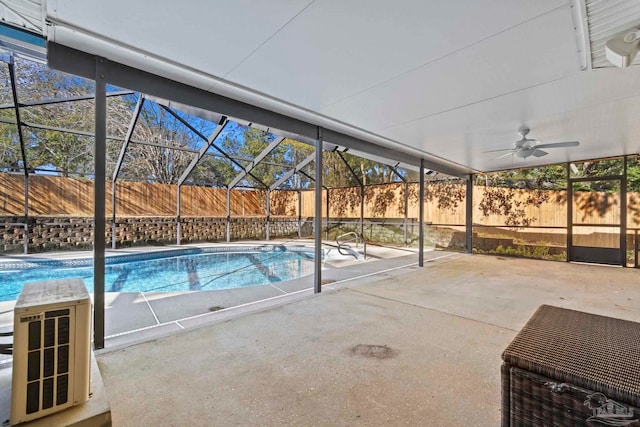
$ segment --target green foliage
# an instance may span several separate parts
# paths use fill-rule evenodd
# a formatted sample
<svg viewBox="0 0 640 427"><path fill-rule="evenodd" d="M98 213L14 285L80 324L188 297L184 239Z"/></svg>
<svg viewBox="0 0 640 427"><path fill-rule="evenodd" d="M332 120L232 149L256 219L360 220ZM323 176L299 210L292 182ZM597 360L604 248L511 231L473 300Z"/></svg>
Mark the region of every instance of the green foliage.
<svg viewBox="0 0 640 427"><path fill-rule="evenodd" d="M0 123L0 171L7 171L16 172L20 170L22 166L22 161L18 140L17 131L16 126Z"/></svg>
<svg viewBox="0 0 640 427"><path fill-rule="evenodd" d="M361 182L364 185L396 182L400 180L396 172L389 166L370 160L354 156L348 153L326 152L323 155L323 162L325 181L325 185L330 188L360 186Z"/></svg>
<svg viewBox="0 0 640 427"><path fill-rule="evenodd" d="M638 156L628 159L627 172L628 191L635 192L640 192L640 161Z"/></svg>
<svg viewBox="0 0 640 427"><path fill-rule="evenodd" d="M619 176L623 174L624 167L622 158L614 158L612 159L605 159L575 163L571 166L571 175L573 178L594 177Z"/></svg>
<svg viewBox="0 0 640 427"><path fill-rule="evenodd" d="M531 168L525 169L516 169L507 171L475 175L475 179L474 184L478 186L497 187L525 189L538 189L561 190L566 189L566 165L554 165L552 166Z"/></svg>
<svg viewBox="0 0 640 427"><path fill-rule="evenodd" d="M566 260L566 252L562 252L557 254L553 254L549 253L549 247L545 246L521 245L503 247L501 244L493 250L489 250L475 249L474 252L479 253L486 254L503 255L519 257L540 259L562 261Z"/></svg>

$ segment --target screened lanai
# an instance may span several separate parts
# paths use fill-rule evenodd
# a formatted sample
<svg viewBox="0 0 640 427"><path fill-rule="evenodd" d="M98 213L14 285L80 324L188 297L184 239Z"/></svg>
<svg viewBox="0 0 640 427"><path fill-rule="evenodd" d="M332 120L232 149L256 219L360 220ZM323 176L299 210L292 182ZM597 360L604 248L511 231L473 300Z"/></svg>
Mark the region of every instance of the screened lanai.
<svg viewBox="0 0 640 427"><path fill-rule="evenodd" d="M367 258L366 245L378 242L398 247L417 246L419 261L423 263L424 237L418 216L425 213L417 208L425 179L453 179L418 165L401 162L324 141L319 155L307 137L295 139L293 134L189 105L109 85L105 88L106 110L104 210L105 247L114 250L138 246L217 241L270 240L284 237L307 238L315 236L322 246L322 240L357 247L348 256ZM94 110L95 85L89 80L51 70L44 64L9 52L2 57L4 94L9 94L0 106L0 121L5 130L2 168L6 185L5 200L11 200L13 219L2 223L6 234L4 252L29 254L61 250L92 249L103 254L102 245L85 235L91 229L98 240L99 216L89 222L68 217L92 211L95 177L98 173L93 150L94 123L86 118ZM241 231L247 210L261 214L249 233ZM314 274L315 292L321 291L320 266ZM99 295L96 300L97 326L102 320ZM397 205L395 219L386 217L391 204ZM100 275L95 275L96 296L101 288ZM133 228L146 237L128 238ZM325 166L318 177L317 161ZM111 286L105 291L112 292L119 287ZM83 236L81 241L66 236ZM316 180L323 182L316 191ZM322 249L317 259L324 259Z"/></svg>
<svg viewBox="0 0 640 427"><path fill-rule="evenodd" d="M418 248L418 263L423 263L424 244L438 248L559 260L581 260L638 266L638 224L636 216L635 175L626 171L637 167L635 156L516 170L511 176L503 172L468 175L461 179L425 168L421 183L420 167L326 142L322 146L323 179L319 195L315 192L317 152L308 139L296 140L291 134L201 108L109 85L104 91L107 102L107 130L105 152L105 248L120 249L143 244L185 244L210 241L276 240L283 237L302 239L317 236L326 243L355 238L357 244L377 244ZM79 235L87 224L60 224L60 216L41 217L43 205L57 206L55 196L65 199L59 187L51 196L37 181L54 177L84 177L84 185L74 189L80 201L92 209L93 152L85 148L93 143L94 123L85 120L95 101L93 81L60 73L16 54L3 56L5 95L0 119L11 144L4 147L3 171L12 177L14 218L2 224L14 236L10 251L28 253L62 249L51 244L55 239L40 238L58 227ZM36 140L61 142L74 148L62 160L36 144ZM259 216L251 231L242 231L245 214L251 211ZM92 249L93 241L85 237L84 246L70 243L65 249ZM42 98L42 81L52 82L51 96ZM134 227L147 237L126 238ZM322 272L315 273L316 292L321 290ZM159 193L144 187L145 182L163 187ZM69 85L74 91L55 97L55 91L64 92ZM199 194L201 188L215 189L216 193ZM141 206L152 207L151 216ZM153 167L144 166L153 158ZM72 117L69 121L55 117Z"/></svg>
<svg viewBox="0 0 640 427"><path fill-rule="evenodd" d="M383 163L406 197L418 193L419 205L415 216L421 265L424 223L442 224L437 212L450 210L463 250L569 260L607 259L609 263L624 265L636 257L627 249L636 248L633 183L629 173L636 163L639 82L633 68L620 70L606 58L604 46L609 39L625 35L639 24L636 6L599 7L595 1L494 4L487 2L465 4L467 14L452 5L446 7L416 2L391 14L383 2L361 7L350 5L343 10L328 2L299 2L273 7L245 3L198 5L215 16L243 16L247 27L239 38L232 23L211 27L202 15L170 37L156 23L171 20L166 9L148 10L143 5L113 4L130 12L116 22L100 19L95 10L106 6L87 2L72 8L68 3L37 5L18 25L40 37L40 43L15 42L22 50L40 50L51 67L95 82L95 176L110 176L110 185L96 180L95 228L118 235L118 214L127 208L117 198L118 189L141 170L140 145L187 157L189 161L174 171L177 188L159 202L176 228L176 241L185 242L188 234L184 220L192 213L188 193L201 182L225 190L216 206L222 206L224 238L228 240L236 207L249 200L247 194L258 194L265 213L264 238L274 235L276 191L293 190L290 205L305 204L303 195L313 189L313 226L316 248L321 244L319 230L326 230L341 217L329 208L332 192L352 221L352 229L362 236L365 223L361 199L368 197L363 175L348 159L352 154ZM121 123L124 129L115 141L110 138L110 92L133 90L135 94L121 94L141 109ZM161 114L186 133L179 146L166 147L170 138L163 134L144 134L146 118ZM223 139L235 129L252 129L264 136L249 155L224 146ZM348 192L322 181L324 168L332 161L347 164L342 178L351 180ZM445 192L425 192L425 169L456 178L444 183ZM97 250L114 242L96 232ZM220 41L213 55L205 55L208 39ZM604 158L616 164L616 168L592 167ZM425 219L425 198L436 206ZM316 264L315 287L320 291L321 272ZM407 235L409 214L398 220ZM297 219L298 236L304 233L303 217ZM458 28L473 28L483 23L472 35ZM510 179L502 172L520 169ZM265 180L265 169L278 179ZM102 253L95 253L99 273ZM233 190L242 190L237 204ZM280 158L278 150L291 143ZM43 21L29 19L32 12ZM419 171L412 179L407 171ZM375 199L383 207L385 197ZM300 156L287 155L299 149Z"/></svg>

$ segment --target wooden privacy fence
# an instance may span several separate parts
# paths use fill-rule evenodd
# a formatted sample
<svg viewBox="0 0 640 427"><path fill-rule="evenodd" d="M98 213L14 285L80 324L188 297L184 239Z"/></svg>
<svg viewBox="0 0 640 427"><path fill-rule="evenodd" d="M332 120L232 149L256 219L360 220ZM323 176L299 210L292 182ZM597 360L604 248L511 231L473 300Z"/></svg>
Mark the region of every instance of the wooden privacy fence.
<svg viewBox="0 0 640 427"><path fill-rule="evenodd" d="M567 223L567 191L544 190L535 192L536 203L531 203L533 191L528 190L496 188L478 186L473 188L474 224L493 226L505 226L509 215L498 211L486 211L486 200L497 195L508 201L521 217L531 219L531 225L539 227L565 227ZM93 216L93 180L34 175L29 177L29 214L35 216ZM119 216L175 216L177 193L175 185L118 181L116 188L116 211ZM395 183L365 187L364 218L402 219L405 215L404 209L405 189L408 190L408 218L418 218L418 184ZM425 220L435 224L465 224L465 184L430 182L425 187ZM617 224L620 220L620 195L589 192L574 192L574 222L590 224ZM215 217L226 216L226 189L202 187L183 186L181 190L181 216ZM271 216L314 217L314 191L275 190L271 192ZM24 212L24 179L22 175L0 174L0 216L22 216ZM329 189L329 218L360 218L360 187ZM231 215L235 217L265 216L265 191L234 189L231 193ZM628 227L640 227L640 193L627 193ZM106 206L107 216L112 215L111 182L107 182ZM323 190L322 211L326 216L327 190ZM299 196L301 209L298 213ZM481 210L484 199L485 211Z"/></svg>
<svg viewBox="0 0 640 427"><path fill-rule="evenodd" d="M511 206L510 212L518 218L531 220L530 225L538 227L567 227L567 192L559 190L528 190L474 186L473 191L473 224L492 226L506 226L510 216L500 209L502 202ZM461 184L449 184L428 183L425 187L425 220L434 224L465 224L465 186ZM620 194L580 191L573 193L573 222L594 225L619 224L621 216ZM399 219L404 217L404 184L389 184L366 187L364 218L380 218ZM360 214L360 188L355 188L329 189L329 216L333 218L358 218ZM628 227L640 227L640 193L630 192L627 196ZM418 195L419 186L413 183L408 185L409 196L407 214L410 219L419 217ZM303 192L302 217L314 217L314 194L310 192ZM323 193L323 215L326 215L326 189ZM485 203L493 197L494 203ZM492 205L495 209L486 209Z"/></svg>
<svg viewBox="0 0 640 427"><path fill-rule="evenodd" d="M56 215L93 216L93 180L33 175L29 177L29 215ZM142 183L119 181L116 186L116 211L118 215L129 216L176 216L177 189L175 185ZM181 189L181 216L226 216L226 189L184 186ZM0 174L0 215L24 215L24 178L19 175ZM236 216L253 216L264 215L265 192L246 190L231 190L231 215ZM112 215L112 183L107 181L106 190L106 207L107 215Z"/></svg>

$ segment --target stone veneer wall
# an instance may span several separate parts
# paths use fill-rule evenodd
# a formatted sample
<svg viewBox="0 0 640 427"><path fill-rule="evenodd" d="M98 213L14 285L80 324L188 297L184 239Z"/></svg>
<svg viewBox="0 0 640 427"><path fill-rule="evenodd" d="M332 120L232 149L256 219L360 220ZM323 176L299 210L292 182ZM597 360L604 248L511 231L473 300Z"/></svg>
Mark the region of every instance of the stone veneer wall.
<svg viewBox="0 0 640 427"><path fill-rule="evenodd" d="M92 248L93 236L92 217L37 216L29 218L29 252L39 252L69 250L88 250ZM177 227L174 217L119 217L116 231L117 247L176 244ZM226 241L226 217L182 217L181 222L181 243L208 242ZM23 222L23 216L2 216L0 220L0 254L19 253L23 252L24 234L24 226L7 224ZM266 217L230 218L231 240L265 239ZM298 237L298 218L278 217L270 217L270 238ZM302 236L311 236L311 221L303 221ZM106 239L110 248L112 231L111 222L107 220Z"/></svg>

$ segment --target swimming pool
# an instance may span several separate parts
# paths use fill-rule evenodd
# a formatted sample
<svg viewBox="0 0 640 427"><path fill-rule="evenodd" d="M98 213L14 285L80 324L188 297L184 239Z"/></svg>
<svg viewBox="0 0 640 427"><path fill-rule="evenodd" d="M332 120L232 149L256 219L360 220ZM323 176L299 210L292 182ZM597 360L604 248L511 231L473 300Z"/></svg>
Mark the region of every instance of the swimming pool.
<svg viewBox="0 0 640 427"><path fill-rule="evenodd" d="M269 284L313 274L314 254L312 249L303 247L267 246L256 247L220 247L183 249L131 255L122 255L107 257L105 269L105 292L176 292L226 289ZM93 262L91 258L86 259L40 260L25 262L0 263L0 301L16 300L25 282L78 277L82 278L89 292L93 292Z"/></svg>

